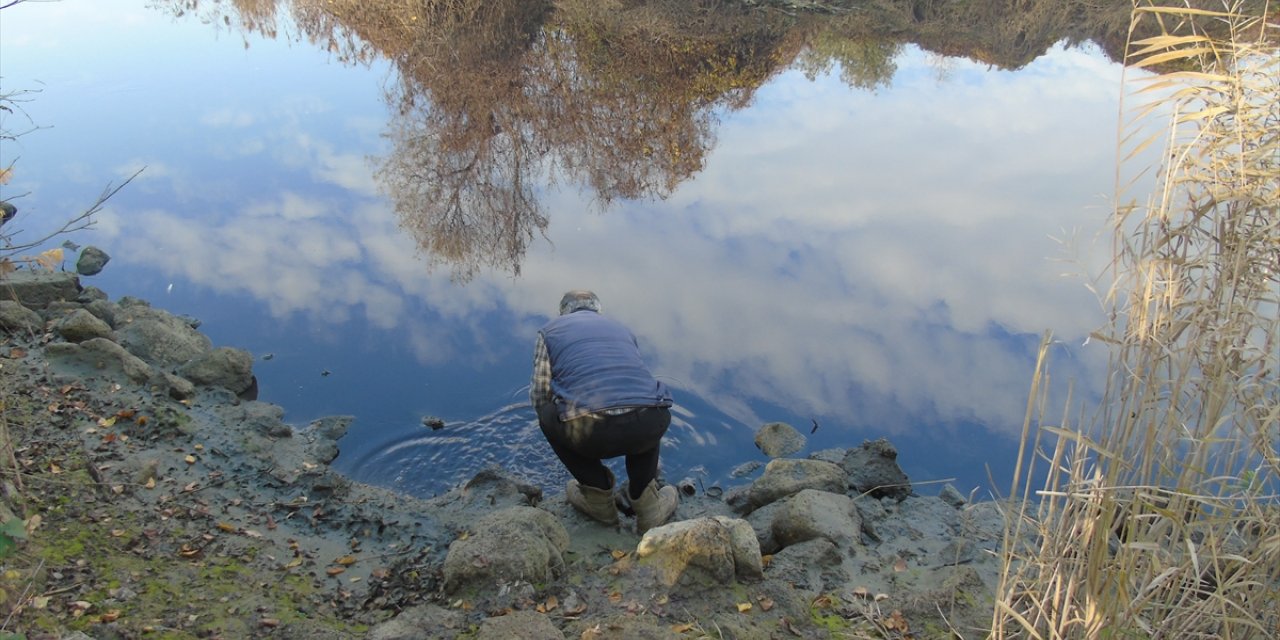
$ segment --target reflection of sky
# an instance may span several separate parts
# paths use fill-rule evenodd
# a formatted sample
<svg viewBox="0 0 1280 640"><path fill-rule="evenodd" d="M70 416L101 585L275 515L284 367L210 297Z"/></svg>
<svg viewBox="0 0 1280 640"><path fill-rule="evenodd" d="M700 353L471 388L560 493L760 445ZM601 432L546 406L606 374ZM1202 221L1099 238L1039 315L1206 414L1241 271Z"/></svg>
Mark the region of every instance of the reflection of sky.
<svg viewBox="0 0 1280 640"><path fill-rule="evenodd" d="M805 432L818 420L811 448L852 445L885 434L897 441L912 479L957 476L966 489L985 480L984 462L1002 474L1022 419L1039 334L1048 328L1073 346L1102 321L1097 304L1073 272L1059 239L1101 230L1112 178L1118 68L1091 52L1056 50L1020 72L1000 72L962 61L939 68L922 52L908 51L892 86L873 93L850 90L830 75L813 82L786 72L757 93L752 107L723 115L705 170L663 202L624 203L601 214L571 188L546 193L550 241L533 245L518 280L498 273L458 286L445 271L430 274L377 191L367 159L384 151L386 66L343 68L308 44L242 38L193 21L175 22L138 2L70 0L8 8L0 19L0 70L6 91L44 82L27 111L40 124L52 125L0 150L4 163L18 157L17 176L3 197L32 192L16 202L30 231L92 201L106 183L145 165L145 173L111 202L97 229L75 239L104 247L114 258L106 272L88 281L116 296L138 295L177 313L197 314L214 341L276 356L257 365L264 400L284 405L295 422L334 412L360 417L343 451L374 480L414 488L413 474L443 474L485 461L547 463L524 399L533 334L566 288L593 287L610 313L633 326L658 373L676 389L682 408L665 465L676 475L702 464L714 475L755 456L750 435L764 420L787 419ZM1102 355L1073 348L1059 353L1059 366L1075 376ZM440 415L452 424L433 441L416 422L424 414ZM1082 262L1097 269L1097 249L1085 241ZM414 459L381 455L406 449L431 452Z"/></svg>

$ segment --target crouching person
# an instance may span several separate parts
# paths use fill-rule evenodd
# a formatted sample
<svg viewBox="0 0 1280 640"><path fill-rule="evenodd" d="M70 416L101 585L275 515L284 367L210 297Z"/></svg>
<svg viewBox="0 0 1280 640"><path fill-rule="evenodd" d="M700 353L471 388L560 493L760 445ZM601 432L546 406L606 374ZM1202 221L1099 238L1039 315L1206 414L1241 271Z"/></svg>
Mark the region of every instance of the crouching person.
<svg viewBox="0 0 1280 640"><path fill-rule="evenodd" d="M579 511L600 522L615 525L619 518L613 495L615 477L602 460L625 455L629 497L637 519L637 530L640 534L669 520L678 506L675 486L658 486L659 445L670 423L671 395L664 385L655 379L642 360L634 334L622 324L601 314L600 300L591 291L577 290L566 293L560 303L560 315L542 327L537 337L530 396L545 438L572 476L566 489L566 500Z"/></svg>

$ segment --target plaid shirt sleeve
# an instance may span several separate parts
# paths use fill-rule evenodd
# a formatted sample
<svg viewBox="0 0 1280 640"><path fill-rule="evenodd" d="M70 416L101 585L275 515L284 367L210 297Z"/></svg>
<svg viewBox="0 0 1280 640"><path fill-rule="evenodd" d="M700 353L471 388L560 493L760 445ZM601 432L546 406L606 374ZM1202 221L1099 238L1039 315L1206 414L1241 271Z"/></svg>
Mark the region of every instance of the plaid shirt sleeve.
<svg viewBox="0 0 1280 640"><path fill-rule="evenodd" d="M530 401L536 412L544 405L554 401L551 385L552 374L549 355L542 336L540 332L536 340L533 369L530 387Z"/></svg>

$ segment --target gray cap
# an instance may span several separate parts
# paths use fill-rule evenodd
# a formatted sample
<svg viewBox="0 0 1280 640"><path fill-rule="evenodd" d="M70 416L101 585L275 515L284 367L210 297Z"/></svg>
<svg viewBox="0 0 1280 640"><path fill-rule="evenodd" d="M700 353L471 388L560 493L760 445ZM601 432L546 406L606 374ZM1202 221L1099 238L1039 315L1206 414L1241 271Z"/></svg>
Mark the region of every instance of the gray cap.
<svg viewBox="0 0 1280 640"><path fill-rule="evenodd" d="M571 290L562 297L559 308L560 315L566 315L581 310L589 310L599 313L601 310L601 305L599 299L596 294L588 290Z"/></svg>

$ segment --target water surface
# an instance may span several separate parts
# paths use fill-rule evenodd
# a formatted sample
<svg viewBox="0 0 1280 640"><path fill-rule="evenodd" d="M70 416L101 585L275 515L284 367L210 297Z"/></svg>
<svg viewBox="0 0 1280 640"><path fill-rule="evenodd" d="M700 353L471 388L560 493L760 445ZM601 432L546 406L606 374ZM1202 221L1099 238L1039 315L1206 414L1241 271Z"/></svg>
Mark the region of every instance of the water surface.
<svg viewBox="0 0 1280 640"><path fill-rule="evenodd" d="M72 239L102 247L114 257L105 272L84 282L198 317L214 342L254 352L261 399L282 405L296 425L331 413L357 416L336 465L357 478L427 496L465 480L483 465L499 463L556 492L566 478L542 440L526 395L534 335L567 288L595 289L608 312L633 328L655 372L674 389L678 406L662 457L665 476L726 484L735 465L763 458L751 441L758 426L786 421L808 435L810 451L890 437L913 481L951 480L960 490L1007 491L1040 336L1053 331L1056 378L1096 390L1099 351L1084 338L1103 321L1099 305L1084 283L1100 268L1113 168L1121 69L1097 45L1061 43L995 62L955 44L869 41L857 56L830 41L841 30L773 24L657 52L628 45L624 26L522 11L494 16L495 24L519 24L514 42L495 42L454 24L446 37L389 27L382 2L340 15L306 13L289 3L248 15L217 3L175 18L171 2L67 0L19 5L0 14L3 90L39 89L22 108L41 128L0 149L16 176L0 193L20 206L23 231L32 234L91 203L107 183L146 169L109 203L95 228ZM443 418L441 431L421 426L424 415ZM590 24L612 37L590 40Z"/></svg>

